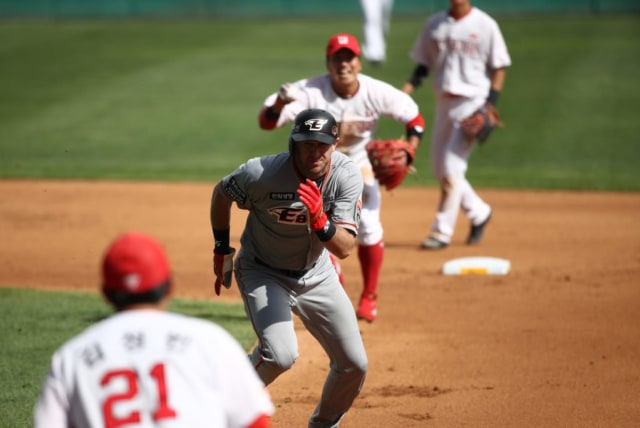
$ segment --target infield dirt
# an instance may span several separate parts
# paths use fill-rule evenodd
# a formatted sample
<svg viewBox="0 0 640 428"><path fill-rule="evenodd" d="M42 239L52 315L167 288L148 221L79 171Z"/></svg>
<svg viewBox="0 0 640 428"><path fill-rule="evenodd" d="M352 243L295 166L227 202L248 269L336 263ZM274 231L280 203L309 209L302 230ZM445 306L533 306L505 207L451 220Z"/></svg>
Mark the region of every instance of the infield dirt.
<svg viewBox="0 0 640 428"><path fill-rule="evenodd" d="M480 246L463 245L469 226L462 213L450 248L430 253L417 247L429 230L438 190L399 188L382 196L386 252L379 293L379 319L371 324L360 324L369 359L369 373L362 391L341 427L635 427L640 424L640 193L516 191L479 189L479 193L491 204L495 212ZM153 234L165 244L175 270L176 290L179 297L212 300L211 237L208 214L212 183L162 183L0 180L0 284L33 288L97 290L99 261L106 244L120 232L137 229ZM300 356L295 366L268 387L277 408L275 427L304 427L318 399L329 363L318 344L298 325ZM446 260L468 256L489 256L510 259L513 268L507 276L443 276L438 272ZM356 304L362 284L356 255L342 261L348 295ZM234 209L231 237L236 246L244 223L244 212ZM240 301L238 292L233 288L217 300Z"/></svg>

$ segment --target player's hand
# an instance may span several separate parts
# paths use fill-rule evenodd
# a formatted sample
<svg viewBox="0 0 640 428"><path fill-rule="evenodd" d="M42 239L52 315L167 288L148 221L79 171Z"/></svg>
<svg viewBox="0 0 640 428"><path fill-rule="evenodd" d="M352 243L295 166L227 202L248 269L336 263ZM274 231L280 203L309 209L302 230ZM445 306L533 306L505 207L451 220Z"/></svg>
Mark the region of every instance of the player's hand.
<svg viewBox="0 0 640 428"><path fill-rule="evenodd" d="M221 286L229 289L232 283L233 260L236 250L232 247L228 247L228 252L224 253L219 253L214 250L213 259L213 269L216 279L214 289L216 295L220 296Z"/></svg>
<svg viewBox="0 0 640 428"><path fill-rule="evenodd" d="M308 209L310 218L309 220L310 226L313 231L318 231L323 229L328 220L326 213L324 213L322 196L318 187L314 181L307 178L305 182L301 182L297 190L297 193L300 199Z"/></svg>
<svg viewBox="0 0 640 428"><path fill-rule="evenodd" d="M284 83L280 88L278 93L278 97L283 105L288 104L296 100L296 91L290 83Z"/></svg>

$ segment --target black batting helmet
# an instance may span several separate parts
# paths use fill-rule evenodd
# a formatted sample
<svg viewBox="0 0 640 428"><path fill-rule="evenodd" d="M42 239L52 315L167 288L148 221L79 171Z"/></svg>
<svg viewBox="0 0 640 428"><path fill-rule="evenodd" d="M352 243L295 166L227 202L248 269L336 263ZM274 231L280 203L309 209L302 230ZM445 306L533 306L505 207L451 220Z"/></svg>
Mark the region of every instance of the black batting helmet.
<svg viewBox="0 0 640 428"><path fill-rule="evenodd" d="M293 125L289 142L290 152L293 148L293 142L310 141L317 141L326 144L334 144L338 137L338 126L334 117L327 111L320 109L308 109L300 112L296 117Z"/></svg>

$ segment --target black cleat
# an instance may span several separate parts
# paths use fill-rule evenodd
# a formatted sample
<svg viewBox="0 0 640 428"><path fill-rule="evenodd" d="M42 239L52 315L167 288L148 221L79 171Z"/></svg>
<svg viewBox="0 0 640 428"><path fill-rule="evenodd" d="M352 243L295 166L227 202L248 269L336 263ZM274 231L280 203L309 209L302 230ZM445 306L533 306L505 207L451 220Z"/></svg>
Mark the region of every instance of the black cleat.
<svg viewBox="0 0 640 428"><path fill-rule="evenodd" d="M467 245L472 245L478 243L482 239L485 226L489 223L492 215L491 211L486 219L486 220L478 225L471 225L470 233L466 241Z"/></svg>

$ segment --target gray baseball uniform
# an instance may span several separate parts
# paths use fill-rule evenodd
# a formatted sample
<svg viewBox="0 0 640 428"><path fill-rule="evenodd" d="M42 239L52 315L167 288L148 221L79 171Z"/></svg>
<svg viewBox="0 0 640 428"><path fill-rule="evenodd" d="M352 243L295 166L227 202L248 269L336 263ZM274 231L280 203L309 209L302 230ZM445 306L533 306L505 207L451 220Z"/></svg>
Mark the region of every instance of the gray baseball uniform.
<svg viewBox="0 0 640 428"><path fill-rule="evenodd" d="M357 396L363 384L368 363L353 307L338 278L323 244L310 229L307 209L297 195L296 190L303 178L298 175L289 152L251 159L222 180L222 186L227 196L236 202L239 208L249 210L245 228L241 238L241 248L235 260L235 274L247 313L260 340L250 357L260 377L267 385L292 366L298 356L298 345L291 312L300 318L308 330L319 342L330 358L330 371L327 377L320 402L310 420L309 427L336 426ZM329 171L316 183L322 194L324 209L332 223L357 234L361 206L360 199L363 187L360 171L354 162L340 152L333 152Z"/></svg>

